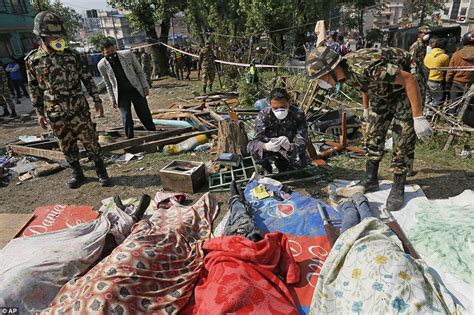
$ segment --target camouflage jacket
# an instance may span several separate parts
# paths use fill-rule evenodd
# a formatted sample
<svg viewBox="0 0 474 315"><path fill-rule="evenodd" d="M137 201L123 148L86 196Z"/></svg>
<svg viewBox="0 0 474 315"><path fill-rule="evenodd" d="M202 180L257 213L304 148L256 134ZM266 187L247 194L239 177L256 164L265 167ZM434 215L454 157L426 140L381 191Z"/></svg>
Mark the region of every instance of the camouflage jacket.
<svg viewBox="0 0 474 315"><path fill-rule="evenodd" d="M263 144L268 142L272 138L276 138L282 136L286 136L290 142L294 144L294 150L302 154L306 152L306 148L308 141L307 122L304 114L301 110L294 106L290 106L288 116L282 120L277 119L274 115L271 107L264 108L259 113L255 121L255 133L253 141L249 145L248 149L252 155L262 158L263 156Z"/></svg>
<svg viewBox="0 0 474 315"><path fill-rule="evenodd" d="M0 95L2 95L2 94L7 92L3 90L5 89L3 88L8 88L7 74L6 73L2 66L0 66Z"/></svg>
<svg viewBox="0 0 474 315"><path fill-rule="evenodd" d="M151 67L152 65L151 57L148 53L144 52L143 51L141 58L141 63L142 67L146 70L146 68Z"/></svg>
<svg viewBox="0 0 474 315"><path fill-rule="evenodd" d="M404 89L399 85L395 85L394 82L400 70L411 72L415 65L412 61L411 55L407 52L401 49L395 48L381 48L379 49L362 49L348 54L344 57L345 63L342 63L346 78L344 83L361 92L368 93L372 96L379 97L385 97Z"/></svg>
<svg viewBox="0 0 474 315"><path fill-rule="evenodd" d="M214 68L215 57L214 53L212 49L208 47L204 47L200 52L199 54L198 69L204 69L209 70L207 69L213 70Z"/></svg>
<svg viewBox="0 0 474 315"><path fill-rule="evenodd" d="M33 106L39 115L46 115L51 118L72 115L89 109L86 99L82 90L81 81L95 102L101 102L97 87L94 82L87 66L87 63L83 63L79 53L71 49L67 48L62 52L55 52L49 55L44 49L40 48L30 52L25 59L28 81L28 85Z"/></svg>
<svg viewBox="0 0 474 315"><path fill-rule="evenodd" d="M413 43L410 47L410 53L414 61L417 62L423 63L423 61L426 55L426 49L427 45L425 43L422 39L418 38L416 42Z"/></svg>

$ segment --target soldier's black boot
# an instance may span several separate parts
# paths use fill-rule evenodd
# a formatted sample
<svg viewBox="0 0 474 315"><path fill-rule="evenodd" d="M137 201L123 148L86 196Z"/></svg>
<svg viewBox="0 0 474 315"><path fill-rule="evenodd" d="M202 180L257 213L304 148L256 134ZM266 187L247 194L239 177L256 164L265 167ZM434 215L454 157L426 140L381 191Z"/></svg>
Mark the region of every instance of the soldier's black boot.
<svg viewBox="0 0 474 315"><path fill-rule="evenodd" d="M106 187L110 186L111 183L104 163L103 160L96 160L95 162L96 172L100 183L102 187Z"/></svg>
<svg viewBox="0 0 474 315"><path fill-rule="evenodd" d="M212 92L212 84L209 84L209 92Z"/></svg>
<svg viewBox="0 0 474 315"><path fill-rule="evenodd" d="M245 199L243 195L243 193L237 183L233 180L230 184L230 197L237 197L242 201L246 200Z"/></svg>
<svg viewBox="0 0 474 315"><path fill-rule="evenodd" d="M387 198L386 209L389 211L396 211L400 210L401 206L403 205L404 199L404 188L406 180L406 174L394 174L394 180L388 199Z"/></svg>
<svg viewBox="0 0 474 315"><path fill-rule="evenodd" d="M366 171L365 176L363 180L361 180L360 185L364 186L364 188L365 192L369 192L376 191L379 189L378 177L379 161L375 161L369 160L366 163Z"/></svg>
<svg viewBox="0 0 474 315"><path fill-rule="evenodd" d="M80 163L77 161L70 164L71 167L73 172L67 184L68 184L69 188L74 189L78 188L84 183L85 179Z"/></svg>
<svg viewBox="0 0 474 315"><path fill-rule="evenodd" d="M7 108L4 108L4 112L1 116L1 117L5 117L9 115L10 115L10 113Z"/></svg>
<svg viewBox="0 0 474 315"><path fill-rule="evenodd" d="M132 215L132 217L136 223L137 222L139 221L143 218L144 214L149 206L151 201L151 197L149 195L145 194L144 194L141 199L135 211Z"/></svg>
<svg viewBox="0 0 474 315"><path fill-rule="evenodd" d="M203 93L206 94L206 87L207 89L206 85L203 85Z"/></svg>
<svg viewBox="0 0 474 315"><path fill-rule="evenodd" d="M17 113L16 113L15 109L13 109L10 116L12 118L17 117Z"/></svg>

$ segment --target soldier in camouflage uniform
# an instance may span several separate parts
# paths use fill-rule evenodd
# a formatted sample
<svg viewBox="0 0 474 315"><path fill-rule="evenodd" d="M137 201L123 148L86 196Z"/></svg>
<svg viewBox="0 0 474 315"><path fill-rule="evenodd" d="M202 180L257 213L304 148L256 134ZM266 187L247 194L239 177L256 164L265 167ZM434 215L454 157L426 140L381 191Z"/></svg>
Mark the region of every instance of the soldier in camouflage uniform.
<svg viewBox="0 0 474 315"><path fill-rule="evenodd" d="M141 52L141 58L140 62L143 69L148 83L151 89L152 85L152 80L151 78L153 69L152 65L151 56L146 52L145 48L142 47L140 50Z"/></svg>
<svg viewBox="0 0 474 315"><path fill-rule="evenodd" d="M206 94L207 84L209 81L209 90L211 93L215 75L215 55L212 49L210 41L207 41L204 48L202 48L199 54L198 67L198 72L200 73L202 69L203 94Z"/></svg>
<svg viewBox="0 0 474 315"><path fill-rule="evenodd" d="M77 143L79 139L88 152L90 159L94 161L99 181L104 186L110 185L110 181L104 163L101 149L95 129L90 116L89 107L81 87L82 82L94 100L96 111L102 110L102 103L96 86L87 67L87 64L81 63L81 55L73 50L65 47L65 43L63 38L64 30L61 19L54 13L44 11L37 14L34 21L34 33L41 38L41 44L39 48L30 52L25 59L26 63L29 90L33 106L37 113L40 126L45 129L48 123L50 125L68 162L74 171L68 183L69 188L79 188L85 179L79 160L79 151Z"/></svg>
<svg viewBox="0 0 474 315"><path fill-rule="evenodd" d="M286 171L290 168L301 168L307 166L310 161L306 149L308 141L307 126L307 122L304 113L296 107L289 104L290 98L286 90L280 88L276 88L270 92L270 107L265 108L260 111L255 122L255 133L253 141L249 142L247 149L257 163L268 173L272 172L271 162L273 162L280 172Z"/></svg>
<svg viewBox="0 0 474 315"><path fill-rule="evenodd" d="M308 74L326 83L321 85L336 86L337 82L342 82L363 93L365 99L370 100L368 130L366 141L367 157L366 172L365 177L361 182L367 191L378 190L378 170L380 161L383 156L385 138L393 118L399 119L401 127L401 132L394 151L391 165L394 171L394 182L386 205L388 211L395 211L400 209L404 200L404 187L406 179L407 163L407 157L413 148L412 144L414 137L413 129L418 137L423 140L429 139L433 132L429 123L423 115L420 91L415 76L410 72L413 65L411 55L403 50L395 48L369 49L364 49L348 54L343 58L328 48L318 47L308 52L306 64Z"/></svg>
<svg viewBox="0 0 474 315"><path fill-rule="evenodd" d="M15 109L15 105L12 98L11 90L9 89L7 75L2 65L0 63L0 103L3 109L3 114L0 116L5 117L9 115L11 116L9 117L16 117L17 115ZM11 113L8 111L8 107L10 107Z"/></svg>
<svg viewBox="0 0 474 315"><path fill-rule="evenodd" d="M426 90L428 71L423 62L426 52L427 47L426 42L428 39L430 30L428 26L421 26L418 31L419 31L417 40L410 46L410 53L412 57L412 63L411 72L417 80L422 99L422 104L424 104L424 100L426 96ZM416 174L413 169L415 154L415 147L416 141L413 141L410 145L412 146L407 157L407 176L412 176ZM392 130L394 140L396 140L400 135L402 128L401 123L396 119L394 119Z"/></svg>

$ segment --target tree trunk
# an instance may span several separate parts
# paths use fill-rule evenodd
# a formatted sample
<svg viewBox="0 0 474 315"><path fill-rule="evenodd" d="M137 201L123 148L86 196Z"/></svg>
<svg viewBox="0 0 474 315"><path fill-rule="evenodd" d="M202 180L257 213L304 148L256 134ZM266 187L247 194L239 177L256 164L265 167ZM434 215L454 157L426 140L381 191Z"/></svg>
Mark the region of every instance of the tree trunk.
<svg viewBox="0 0 474 315"><path fill-rule="evenodd" d="M218 132L217 153L218 155L222 153L232 153L237 154L243 156L247 156L247 149L248 139L244 124L242 121L225 121L223 120L218 122Z"/></svg>
<svg viewBox="0 0 474 315"><path fill-rule="evenodd" d="M156 52L158 60L156 60L156 64L158 68L158 73L161 77L169 74L169 69L167 51L167 47L160 45L155 45ZM164 14L160 25L161 29L159 40L167 45L169 32L171 25L170 21L171 17L168 14Z"/></svg>
<svg viewBox="0 0 474 315"><path fill-rule="evenodd" d="M359 35L363 38L365 37L364 32L364 10L361 8L359 8Z"/></svg>
<svg viewBox="0 0 474 315"><path fill-rule="evenodd" d="M152 77L156 77L158 74L158 62L159 58L158 49L161 45L155 43L159 42L157 34L154 23L145 30L145 32L147 36L147 42L150 44L156 44L151 46L150 46L148 50L150 53L152 61L152 66L153 68L152 73Z"/></svg>

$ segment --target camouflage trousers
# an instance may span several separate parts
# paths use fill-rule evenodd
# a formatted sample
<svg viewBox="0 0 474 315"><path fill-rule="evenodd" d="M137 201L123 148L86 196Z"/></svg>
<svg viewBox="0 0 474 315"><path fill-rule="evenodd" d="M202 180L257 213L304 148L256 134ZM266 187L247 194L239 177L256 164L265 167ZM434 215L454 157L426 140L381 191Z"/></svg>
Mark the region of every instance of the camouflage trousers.
<svg viewBox="0 0 474 315"><path fill-rule="evenodd" d="M212 86L215 78L215 69L210 67L203 67L202 77L202 81L205 86L209 83L210 86Z"/></svg>
<svg viewBox="0 0 474 315"><path fill-rule="evenodd" d="M415 76L417 80L422 100L422 107L425 103L426 96L427 90L427 72L422 67L418 66L420 68L419 72L421 72ZM413 132L415 139L407 145L413 146L406 151L408 151L406 167L408 173L412 173L414 165L415 153L416 135L413 128ZM393 122L392 132L393 138L393 152L395 152L396 143L401 134L403 128L400 121L395 118Z"/></svg>
<svg viewBox="0 0 474 315"><path fill-rule="evenodd" d="M95 161L103 158L101 148L98 142L98 137L91 119L89 111L85 111L71 116L51 119L48 115L48 120L54 134L58 140L61 151L64 153L66 160L69 164L79 161L80 156L77 141L79 140L87 151L90 159L91 160Z"/></svg>
<svg viewBox="0 0 474 315"><path fill-rule="evenodd" d="M8 84L5 79L3 84L0 85L0 103L4 111L5 110L7 109L7 105L9 107L11 111L15 111L15 104L12 97L11 91L8 86Z"/></svg>
<svg viewBox="0 0 474 315"><path fill-rule="evenodd" d="M370 98L368 131L366 139L367 158L375 161L379 161L383 158L386 135L394 119L396 122L394 126L397 135L394 139L393 154L391 164L395 174L403 174L407 172L408 166L413 161L416 138L411 108L408 98L405 92L400 92L385 98Z"/></svg>

